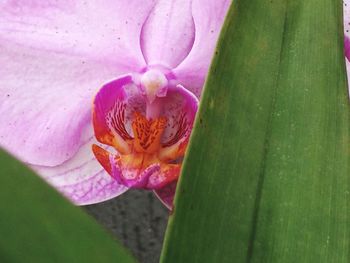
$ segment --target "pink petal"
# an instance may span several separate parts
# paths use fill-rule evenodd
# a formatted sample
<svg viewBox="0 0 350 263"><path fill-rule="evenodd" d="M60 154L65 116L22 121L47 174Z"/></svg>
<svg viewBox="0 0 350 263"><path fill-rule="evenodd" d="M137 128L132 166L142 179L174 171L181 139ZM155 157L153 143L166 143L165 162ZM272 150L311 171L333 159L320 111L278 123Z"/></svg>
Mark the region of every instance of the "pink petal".
<svg viewBox="0 0 350 263"><path fill-rule="evenodd" d="M349 60L350 58L350 40L346 35L344 39L344 43L345 57Z"/></svg>
<svg viewBox="0 0 350 263"><path fill-rule="evenodd" d="M148 189L161 189L165 188L170 184L171 184L175 181L177 181L181 168L181 165L177 164L167 164L169 165L164 165L162 168L157 171L153 171L149 178L147 186Z"/></svg>
<svg viewBox="0 0 350 263"><path fill-rule="evenodd" d="M221 28L228 8L231 1L227 0L193 0L192 11L196 32L195 42L190 53L182 63L173 71L179 80L181 84L198 96L200 95L204 82L212 57L218 36Z"/></svg>
<svg viewBox="0 0 350 263"><path fill-rule="evenodd" d="M118 128L113 125L115 121L117 121L120 126L124 125L125 109L126 103L122 103L127 99L124 87L126 85L132 84L132 77L128 75L119 78L111 82L104 85L100 90L95 97L93 105L93 124L96 138L100 142L112 146L114 145L114 138L117 136L123 136L124 134ZM111 116L118 119L113 121L106 121Z"/></svg>
<svg viewBox="0 0 350 263"><path fill-rule="evenodd" d="M0 145L10 151L24 162L36 165L55 166L60 164L72 157L81 145L87 141L92 135L92 130L88 130L91 120L91 109L93 97L102 84L107 80L118 74L120 70L109 65L101 65L82 58L27 48L2 41L0 45L0 94L1 98L0 109Z"/></svg>
<svg viewBox="0 0 350 263"><path fill-rule="evenodd" d="M148 183L150 176L151 176L156 173L159 173L160 169L160 165L158 164L154 164L150 166L143 170L137 169L133 169L129 167L121 167L117 164L113 162L112 167L112 177L121 184L126 186L130 188L134 188L147 189L148 187Z"/></svg>
<svg viewBox="0 0 350 263"><path fill-rule="evenodd" d="M346 60L347 77L348 81L348 87L350 91L350 1L348 0L344 0L343 3L343 7L344 27L344 48Z"/></svg>
<svg viewBox="0 0 350 263"><path fill-rule="evenodd" d="M7 39L20 44L53 51L92 57L97 59L134 67L144 67L144 60L140 48L140 34L142 26L154 4L154 0L144 0L141 5L139 0L121 0L117 1L109 0L102 1L92 0L88 1L78 0L8 0L0 2L0 38Z"/></svg>
<svg viewBox="0 0 350 263"><path fill-rule="evenodd" d="M349 33L350 27L350 0L343 0L343 10L344 28L344 32L347 37L350 37L350 31Z"/></svg>
<svg viewBox="0 0 350 263"><path fill-rule="evenodd" d="M193 124L198 107L198 100L195 95L180 85L176 87L172 87L168 89L167 97L162 98L164 106L160 115L167 117L168 120L166 128L163 135L162 142L163 148L158 156L163 160L170 160L172 161L183 156L191 133Z"/></svg>
<svg viewBox="0 0 350 263"><path fill-rule="evenodd" d="M343 6L344 27L344 31L345 39L344 38L345 44L345 55L349 61L350 59L350 1L348 0L344 0L343 3L344 3Z"/></svg>
<svg viewBox="0 0 350 263"><path fill-rule="evenodd" d="M346 57L345 61L346 63L347 75L348 87L349 93L350 95L350 62Z"/></svg>
<svg viewBox="0 0 350 263"><path fill-rule="evenodd" d="M189 123L189 128L191 128L197 111L199 102L196 96L181 85L177 85L176 87L169 87L167 94L164 98L161 98L162 102L162 109L159 115L166 117L168 121L163 138L164 142L171 138L178 129L181 124L179 122L179 118L184 115L187 119Z"/></svg>
<svg viewBox="0 0 350 263"><path fill-rule="evenodd" d="M125 75L104 85L99 91L95 97L93 104L93 125L96 138L100 142L115 147L119 153L124 154L129 153L130 150L127 141L132 139L131 124L134 117L134 111L145 112L145 98L140 94L139 89L133 82L131 75Z"/></svg>
<svg viewBox="0 0 350 263"><path fill-rule="evenodd" d="M86 205L101 202L117 196L125 192L128 188L117 183L102 167L95 158L91 150L91 145L97 142L91 138L88 142L83 145L75 156L63 164L55 167L47 167L33 166L34 169L50 184L61 192L74 203L78 205Z"/></svg>
<svg viewBox="0 0 350 263"><path fill-rule="evenodd" d="M160 189L156 190L154 190L154 192L161 202L170 210L174 209L173 208L173 202L176 188L177 184L177 181L175 181Z"/></svg>
<svg viewBox="0 0 350 263"><path fill-rule="evenodd" d="M172 68L178 65L189 53L193 45L195 37L195 28L192 16L192 8L191 10L192 1L186 0L176 0L172 1L166 0L159 0L143 26L141 36L141 46L143 54L147 63L153 65L158 64Z"/></svg>

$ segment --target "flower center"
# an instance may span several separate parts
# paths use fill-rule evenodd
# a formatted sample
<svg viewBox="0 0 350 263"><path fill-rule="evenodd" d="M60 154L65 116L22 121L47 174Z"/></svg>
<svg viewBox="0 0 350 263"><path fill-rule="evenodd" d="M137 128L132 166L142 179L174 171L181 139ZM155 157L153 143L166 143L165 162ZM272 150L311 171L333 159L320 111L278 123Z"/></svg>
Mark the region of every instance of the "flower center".
<svg viewBox="0 0 350 263"><path fill-rule="evenodd" d="M168 81L165 75L161 72L159 70L151 69L146 72L141 76L141 80L140 80L142 88L147 97L149 104L152 104L156 98L157 97L162 97L166 96L167 87L168 85Z"/></svg>
<svg viewBox="0 0 350 263"><path fill-rule="evenodd" d="M198 99L183 87L174 83L175 78L170 71L160 68L154 68L146 70L142 75L137 73L125 76L104 85L95 97L93 109L93 123L96 139L106 146L93 145L92 149L96 158L108 173L119 183L128 187L150 189L157 192L166 187L176 184L179 175L183 157L185 153L197 108ZM110 152L107 146L112 146L116 152Z"/></svg>

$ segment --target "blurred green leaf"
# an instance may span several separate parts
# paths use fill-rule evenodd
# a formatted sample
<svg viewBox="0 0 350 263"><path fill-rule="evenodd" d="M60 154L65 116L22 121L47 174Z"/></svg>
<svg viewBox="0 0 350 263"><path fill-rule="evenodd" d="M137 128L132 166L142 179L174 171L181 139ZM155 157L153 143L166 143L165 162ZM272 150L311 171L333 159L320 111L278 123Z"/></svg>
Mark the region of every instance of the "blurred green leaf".
<svg viewBox="0 0 350 263"><path fill-rule="evenodd" d="M324 0L250 0L237 0L231 8L225 23L207 82L176 197L174 213L170 219L162 255L162 263L181 262L284 262L338 262L350 262L350 203L349 106L343 54L342 1Z"/></svg>
<svg viewBox="0 0 350 263"><path fill-rule="evenodd" d="M78 262L104 262L108 263L115 262L125 263L130 262L135 262L130 255L95 222L79 208L75 207L71 204L45 183L36 175L23 165L4 152L0 150L0 262L28 262L42 263L55 262L59 263Z"/></svg>

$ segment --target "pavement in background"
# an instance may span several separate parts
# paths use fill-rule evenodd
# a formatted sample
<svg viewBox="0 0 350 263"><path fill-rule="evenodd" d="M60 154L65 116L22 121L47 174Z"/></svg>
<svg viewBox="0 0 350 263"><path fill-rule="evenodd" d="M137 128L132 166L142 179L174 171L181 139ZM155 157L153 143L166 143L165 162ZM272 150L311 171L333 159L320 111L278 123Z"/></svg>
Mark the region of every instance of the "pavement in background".
<svg viewBox="0 0 350 263"><path fill-rule="evenodd" d="M103 203L93 205L85 206L84 209L106 228L125 245L138 260L142 263L158 263L162 246L163 239L169 213L168 211L153 194L152 192L139 190L131 190L118 197Z"/></svg>

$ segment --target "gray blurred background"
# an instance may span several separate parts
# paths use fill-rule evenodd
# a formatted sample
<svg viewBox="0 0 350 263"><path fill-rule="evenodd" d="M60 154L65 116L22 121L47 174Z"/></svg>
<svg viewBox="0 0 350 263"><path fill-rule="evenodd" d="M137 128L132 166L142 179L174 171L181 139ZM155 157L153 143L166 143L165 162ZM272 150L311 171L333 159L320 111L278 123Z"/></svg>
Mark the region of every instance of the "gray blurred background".
<svg viewBox="0 0 350 263"><path fill-rule="evenodd" d="M135 190L130 190L116 198L102 203L83 207L83 208L125 245L138 260L142 263L155 263L159 262L160 254L169 212L154 195L151 191Z"/></svg>

